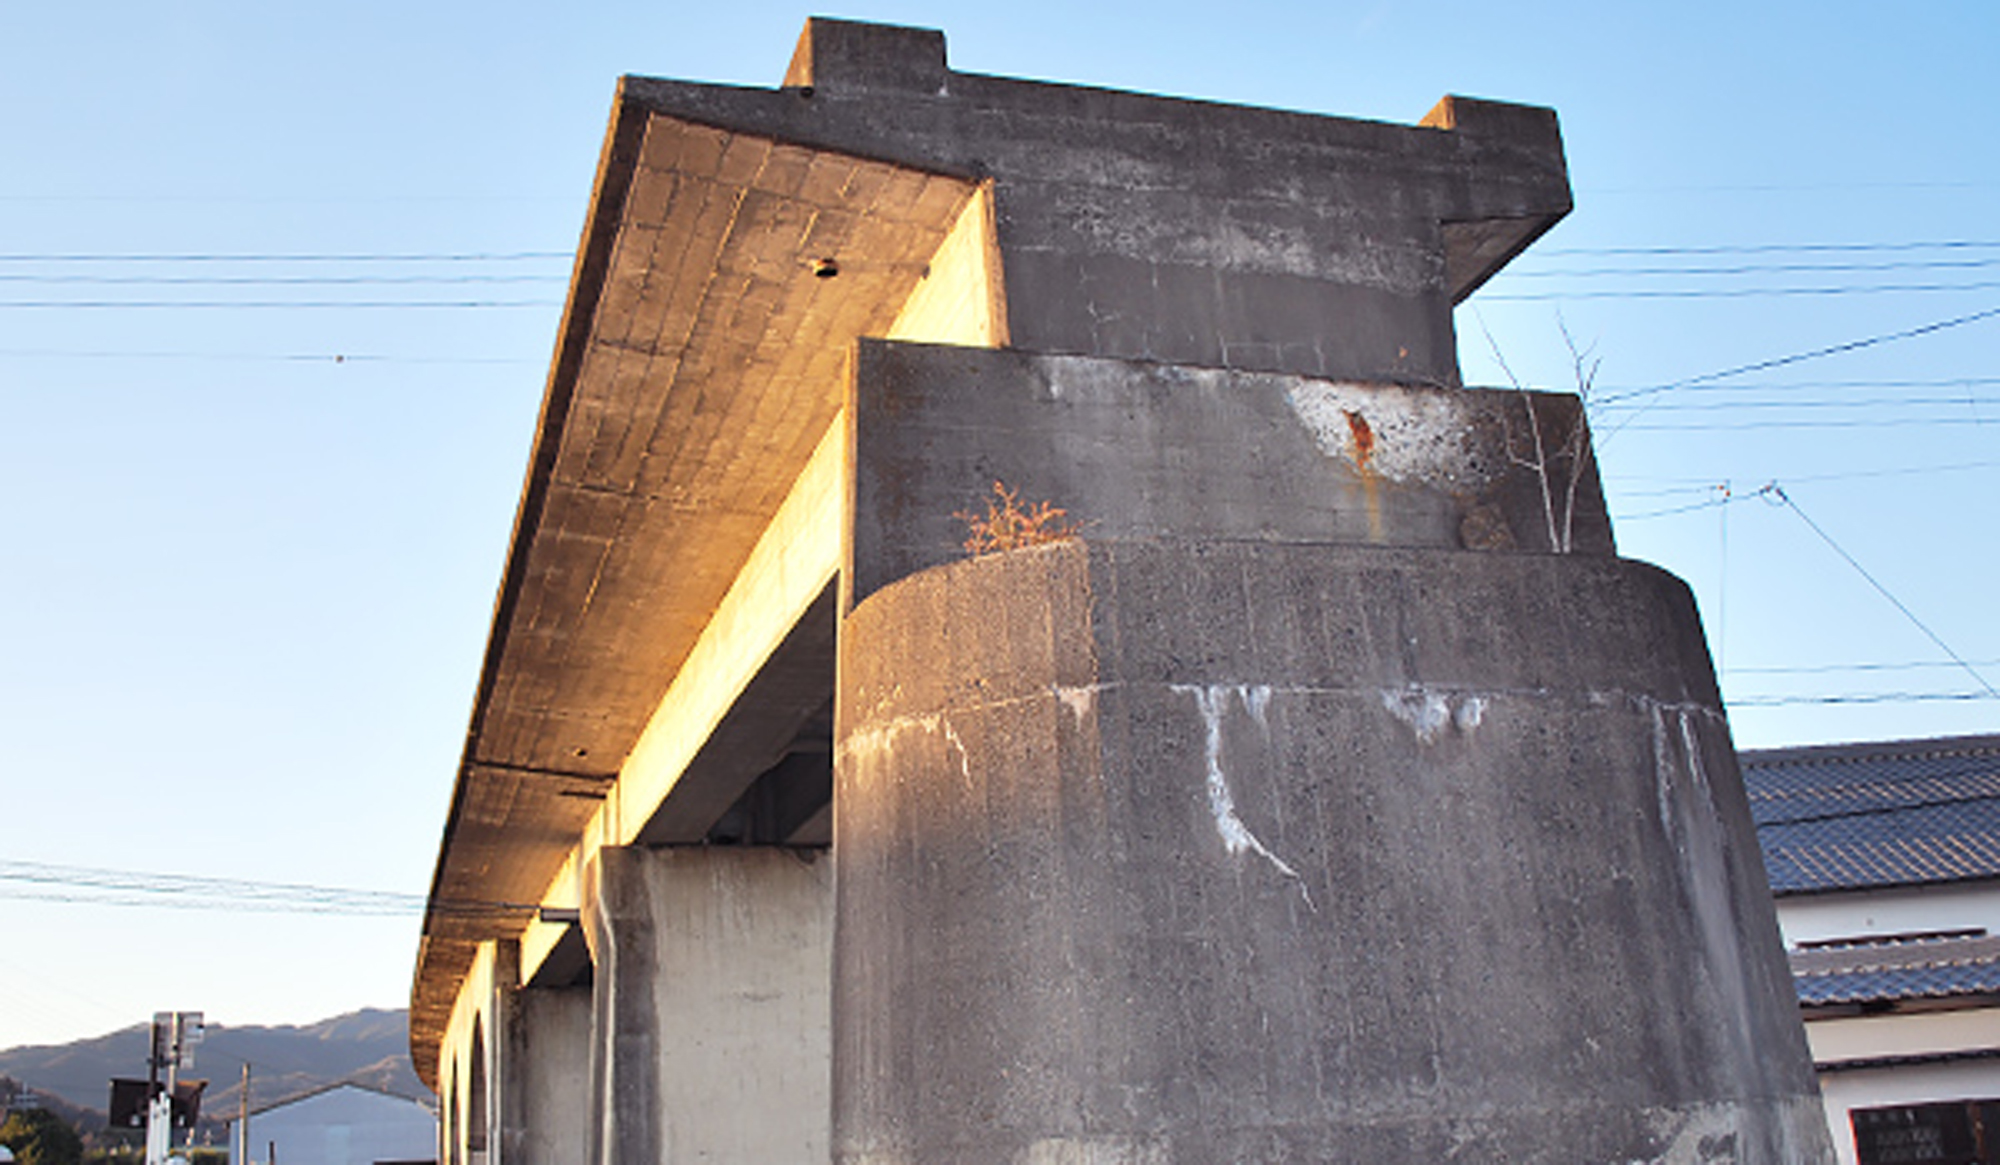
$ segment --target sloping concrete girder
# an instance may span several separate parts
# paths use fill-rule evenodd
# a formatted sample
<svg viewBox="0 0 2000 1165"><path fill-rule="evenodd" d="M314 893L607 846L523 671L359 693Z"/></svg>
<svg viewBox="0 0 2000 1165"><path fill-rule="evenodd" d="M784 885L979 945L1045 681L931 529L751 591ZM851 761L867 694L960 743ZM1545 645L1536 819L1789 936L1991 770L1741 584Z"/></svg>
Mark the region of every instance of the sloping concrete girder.
<svg viewBox="0 0 2000 1165"><path fill-rule="evenodd" d="M836 418L848 351L856 335L886 335L977 186L973 181L720 128L642 107L621 94L609 132L550 379L427 914L412 1002L412 1044L425 1077L454 994L481 940L517 935L573 857L582 835L601 832L605 808L616 805L629 842L674 788L690 803L672 815L674 836L707 828L692 821L725 794L654 772L640 798L621 777L647 726ZM798 615L826 588L824 577L806 581ZM723 687L739 693L762 660Z"/></svg>

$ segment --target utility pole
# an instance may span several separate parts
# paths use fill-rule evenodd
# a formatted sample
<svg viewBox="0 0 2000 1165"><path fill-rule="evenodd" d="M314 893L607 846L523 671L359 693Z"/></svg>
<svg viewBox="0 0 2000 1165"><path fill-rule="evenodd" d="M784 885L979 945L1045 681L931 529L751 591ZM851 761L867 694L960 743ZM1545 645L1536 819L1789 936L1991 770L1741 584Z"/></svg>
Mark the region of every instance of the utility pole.
<svg viewBox="0 0 2000 1165"><path fill-rule="evenodd" d="M173 1140L173 1099L177 1090L179 1068L192 1064L192 1045L200 1041L204 1033L204 1018L201 1012L158 1012L153 1016L148 1071L149 1103L146 1134L146 1165L165 1165ZM164 1089L159 1088L159 1069L166 1068L167 1077Z"/></svg>
<svg viewBox="0 0 2000 1165"><path fill-rule="evenodd" d="M237 1142L238 1146L233 1165L249 1165L249 1119L251 1103L251 1064L246 1060L242 1066L241 1091L239 1102L239 1113Z"/></svg>

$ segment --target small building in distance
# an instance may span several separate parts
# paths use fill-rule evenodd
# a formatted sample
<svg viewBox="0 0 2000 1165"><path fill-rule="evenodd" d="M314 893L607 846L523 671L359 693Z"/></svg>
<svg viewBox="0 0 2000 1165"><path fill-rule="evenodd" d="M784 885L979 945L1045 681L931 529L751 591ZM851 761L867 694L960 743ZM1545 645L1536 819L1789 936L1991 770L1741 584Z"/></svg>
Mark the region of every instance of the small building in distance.
<svg viewBox="0 0 2000 1165"><path fill-rule="evenodd" d="M437 1156L437 1115L431 1107L415 1099L349 1082L333 1084L251 1111L248 1144L232 1121L229 1138L231 1165L374 1165L434 1163Z"/></svg>
<svg viewBox="0 0 2000 1165"><path fill-rule="evenodd" d="M2000 1163L2000 734L1743 752L1740 760L1836 1148L1843 1165L1901 1162Z"/></svg>

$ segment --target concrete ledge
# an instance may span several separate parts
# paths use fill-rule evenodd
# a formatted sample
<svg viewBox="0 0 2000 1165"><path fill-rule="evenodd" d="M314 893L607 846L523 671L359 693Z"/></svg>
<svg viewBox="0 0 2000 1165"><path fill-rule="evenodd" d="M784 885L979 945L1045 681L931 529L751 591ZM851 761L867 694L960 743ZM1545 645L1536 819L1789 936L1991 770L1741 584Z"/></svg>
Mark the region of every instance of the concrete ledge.
<svg viewBox="0 0 2000 1165"><path fill-rule="evenodd" d="M995 480L1020 491L1024 502L1062 506L1090 540L1326 542L1519 552L1613 553L1612 540L1582 413L1574 396L1337 381L1301 376L873 340L858 343L850 392L855 508L849 584L856 601L901 576L962 557L967 525L957 514L983 512Z"/></svg>

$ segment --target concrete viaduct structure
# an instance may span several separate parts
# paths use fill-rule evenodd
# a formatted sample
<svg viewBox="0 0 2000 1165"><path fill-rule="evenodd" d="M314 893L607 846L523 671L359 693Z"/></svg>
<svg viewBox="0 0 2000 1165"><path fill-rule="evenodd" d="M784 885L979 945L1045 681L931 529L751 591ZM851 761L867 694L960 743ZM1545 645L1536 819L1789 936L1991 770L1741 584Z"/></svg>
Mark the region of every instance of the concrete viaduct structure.
<svg viewBox="0 0 2000 1165"><path fill-rule="evenodd" d="M443 1099L447 1165L635 1165L640 1162L1135 1163L1272 1161L1799 1162L1826 1158L1825 1132L1719 698L1688 592L1671 576L1615 556L1580 408L1572 397L1461 387L1451 309L1571 207L1558 123L1550 110L1449 97L1410 127L954 73L938 32L814 19L776 90L628 78L620 86L560 335L418 954L411 1017L415 1062ZM1075 536L972 557L961 546L996 484L1067 510Z"/></svg>

